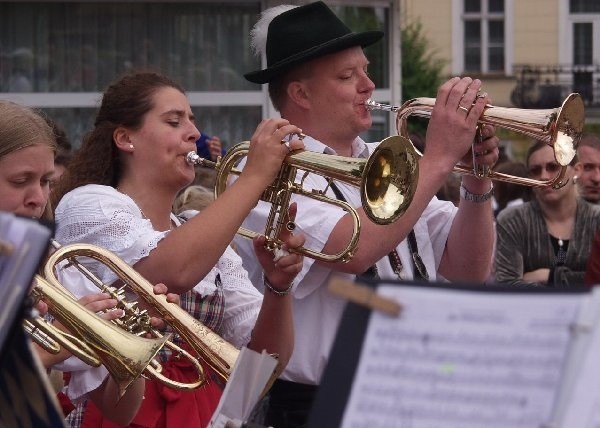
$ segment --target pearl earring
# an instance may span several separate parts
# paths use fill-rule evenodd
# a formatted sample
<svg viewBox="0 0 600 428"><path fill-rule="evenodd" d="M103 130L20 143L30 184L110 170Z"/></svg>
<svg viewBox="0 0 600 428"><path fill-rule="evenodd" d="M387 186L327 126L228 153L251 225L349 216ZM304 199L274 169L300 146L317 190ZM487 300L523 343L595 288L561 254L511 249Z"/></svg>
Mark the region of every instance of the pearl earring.
<svg viewBox="0 0 600 428"><path fill-rule="evenodd" d="M129 148L133 150L134 149L134 145L133 144L129 144Z"/></svg>

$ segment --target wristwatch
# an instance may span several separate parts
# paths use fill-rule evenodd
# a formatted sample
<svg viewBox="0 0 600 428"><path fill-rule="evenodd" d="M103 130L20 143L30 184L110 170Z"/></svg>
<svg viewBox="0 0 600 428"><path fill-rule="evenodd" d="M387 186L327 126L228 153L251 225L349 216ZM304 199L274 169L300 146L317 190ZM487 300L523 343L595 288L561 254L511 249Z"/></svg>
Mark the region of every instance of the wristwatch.
<svg viewBox="0 0 600 428"><path fill-rule="evenodd" d="M471 192L465 187L461 183L460 188L460 197L468 201L475 203L483 203L489 200L493 195L493 184L489 191L483 194L475 194Z"/></svg>

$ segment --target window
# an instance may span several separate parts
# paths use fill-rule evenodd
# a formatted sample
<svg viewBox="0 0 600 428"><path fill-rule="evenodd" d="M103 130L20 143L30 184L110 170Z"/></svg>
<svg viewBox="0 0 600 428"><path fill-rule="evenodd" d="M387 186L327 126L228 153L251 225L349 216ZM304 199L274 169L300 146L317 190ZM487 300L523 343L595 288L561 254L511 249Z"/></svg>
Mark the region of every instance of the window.
<svg viewBox="0 0 600 428"><path fill-rule="evenodd" d="M126 70L134 68L148 68L161 71L181 84L187 92L201 129L220 136L226 148L249 138L263 115L270 115L268 98L262 86L250 83L243 78L244 73L261 68L261 60L255 57L250 48L248 35L259 15L264 1L254 0L133 1L121 2L116 0L76 1L0 1L0 96L44 110L65 129L75 147L80 146L82 136L91 126L100 95L109 83ZM358 1L349 7L344 1L331 8L355 31L384 30L386 35L383 41L367 49L373 80L384 95L379 100L391 99L389 45L390 5L374 5L368 0L361 5ZM381 128L374 127L372 132L379 136ZM386 116L386 129L390 122Z"/></svg>
<svg viewBox="0 0 600 428"><path fill-rule="evenodd" d="M464 32L464 71L480 73L505 73L505 9L504 0L464 0L463 18Z"/></svg>
<svg viewBox="0 0 600 428"><path fill-rule="evenodd" d="M600 2L596 0L570 0L569 5L570 13L600 13Z"/></svg>

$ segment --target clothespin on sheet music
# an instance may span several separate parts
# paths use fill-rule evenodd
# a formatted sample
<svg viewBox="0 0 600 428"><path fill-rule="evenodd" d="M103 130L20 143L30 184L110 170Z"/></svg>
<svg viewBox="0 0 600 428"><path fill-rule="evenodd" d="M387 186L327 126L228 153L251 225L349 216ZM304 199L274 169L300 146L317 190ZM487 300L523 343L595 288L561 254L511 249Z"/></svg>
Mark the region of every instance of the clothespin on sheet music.
<svg viewBox="0 0 600 428"><path fill-rule="evenodd" d="M10 256L14 250L14 246L8 241L0 239L0 256Z"/></svg>
<svg viewBox="0 0 600 428"><path fill-rule="evenodd" d="M329 290L334 294L347 299L352 302L368 307L370 309L379 311L391 316L398 317L401 311L402 307L399 303L391 299L378 295L375 289L343 279L334 277L330 281L328 285Z"/></svg>

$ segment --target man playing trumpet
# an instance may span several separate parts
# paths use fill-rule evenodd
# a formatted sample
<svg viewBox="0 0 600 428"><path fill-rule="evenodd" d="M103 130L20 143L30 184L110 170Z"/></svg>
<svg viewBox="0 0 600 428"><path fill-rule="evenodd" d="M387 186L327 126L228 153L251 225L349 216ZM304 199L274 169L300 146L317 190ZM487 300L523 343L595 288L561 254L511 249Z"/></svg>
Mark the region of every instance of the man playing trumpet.
<svg viewBox="0 0 600 428"><path fill-rule="evenodd" d="M410 207L398 221L389 225L378 225L370 221L361 208L360 192L356 187L339 183L326 193L332 198L343 199L358 208L362 227L357 250L350 262L324 263L306 258L293 290L293 315L296 332L294 352L287 367L271 392L267 424L280 428L303 426L328 357L346 301L328 292L327 284L333 275L341 275L351 280L368 270L383 278L483 282L489 274L494 240L491 181L468 176L462 177L460 206L438 200L435 195L449 173L458 162L469 163L478 120L489 100L480 94L482 83L477 79L453 77L440 87L427 132L425 152L419 161L418 185ZM376 31L353 33L321 1L300 7L282 6L266 10L253 31L253 44L258 53L267 55L267 68L246 74L248 81L268 85L272 102L283 118L300 127L306 136L303 141L307 150L350 157L368 157L377 145L366 143L358 136L372 125L371 115L365 104L376 89L367 72L369 62L362 48L381 40L383 33ZM327 204L304 198L298 205L298 230L306 236L307 246L333 255L343 248L352 232L352 222L349 216ZM491 125L482 127L482 142L476 145L475 159L480 166L493 166L498 157L498 141ZM237 245L251 276L257 278L261 273L250 242L237 238ZM242 226L252 230L262 230L270 206L260 202ZM311 173L306 180L307 187L324 189L327 185L323 177Z"/></svg>

